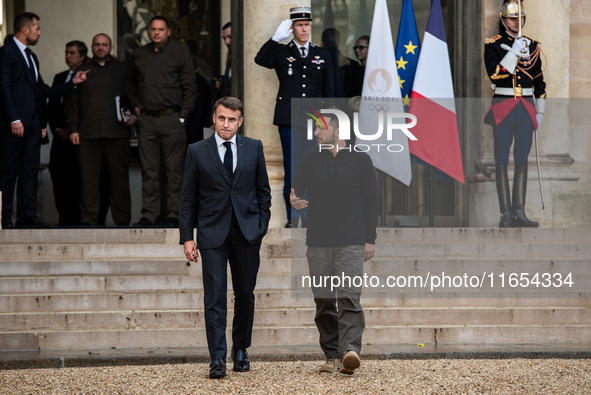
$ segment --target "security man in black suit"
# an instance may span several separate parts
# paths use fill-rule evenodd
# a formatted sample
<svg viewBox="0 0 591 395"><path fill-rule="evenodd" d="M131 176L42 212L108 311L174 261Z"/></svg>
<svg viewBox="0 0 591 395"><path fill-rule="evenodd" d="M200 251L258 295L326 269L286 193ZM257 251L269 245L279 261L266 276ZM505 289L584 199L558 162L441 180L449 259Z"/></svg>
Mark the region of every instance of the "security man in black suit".
<svg viewBox="0 0 591 395"><path fill-rule="evenodd" d="M290 8L290 19L286 19L280 24L272 38L264 44L255 58L255 62L261 66L275 70L280 83L274 115L273 123L278 126L282 145L284 168L285 172L284 185L284 199L286 204L287 216L288 221L285 227L291 227L292 219L297 222L296 211L292 213L289 203L289 199L291 188L291 174L295 174L301 157L306 150L314 147L314 141L307 142L305 125L292 125L291 114L291 98L334 98L334 84L333 69L328 50L316 46L309 41L311 34L311 9L307 7ZM278 43L289 37L293 31L294 39L285 46Z"/></svg>
<svg viewBox="0 0 591 395"><path fill-rule="evenodd" d="M496 185L501 214L500 227L538 227L540 223L527 219L524 210L527 180L528 157L532 144L534 130L539 128L544 117L546 93L541 56L541 45L536 41L521 35L521 28L525 22L525 9L514 0L505 2L500 13L501 23L500 34L486 41L484 55L486 69L495 91L491 107L484 121L493 126ZM515 165L512 198L510 194L507 167L509 163L510 148L514 140L514 161Z"/></svg>
<svg viewBox="0 0 591 395"><path fill-rule="evenodd" d="M56 97L50 99L48 103L48 119L53 137L50 153L49 170L52 179L54 199L59 216L58 226L80 226L80 175L78 166L77 149L69 140L70 132L67 123L67 117L64 111L65 97ZM87 60L88 49L84 42L77 40L67 42L65 49L65 60L69 69L55 75L52 86L58 86L71 80L75 70Z"/></svg>
<svg viewBox="0 0 591 395"><path fill-rule="evenodd" d="M14 190L18 179L17 199L18 203L16 227L44 227L49 226L38 219L36 208L38 172L39 168L41 139L46 136L47 114L47 98L63 96L75 91L74 84L80 83L86 80L86 72L77 72L71 81L58 87L50 87L45 84L39 71L39 62L35 54L30 50L30 46L36 45L41 35L38 15L30 12L26 12L16 16L14 22L15 37L0 48L0 100L2 111L0 111L0 188L2 192L2 228L13 228L12 219Z"/></svg>

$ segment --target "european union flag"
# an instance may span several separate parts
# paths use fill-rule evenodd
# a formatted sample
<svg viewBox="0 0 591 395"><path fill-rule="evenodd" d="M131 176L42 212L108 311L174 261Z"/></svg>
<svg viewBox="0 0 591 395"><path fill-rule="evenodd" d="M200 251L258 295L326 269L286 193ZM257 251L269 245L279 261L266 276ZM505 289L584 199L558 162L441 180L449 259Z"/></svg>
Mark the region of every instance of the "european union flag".
<svg viewBox="0 0 591 395"><path fill-rule="evenodd" d="M410 99L420 51L420 42L413 8L411 0L404 0L403 3L395 53L401 92L405 109L407 110L410 103Z"/></svg>

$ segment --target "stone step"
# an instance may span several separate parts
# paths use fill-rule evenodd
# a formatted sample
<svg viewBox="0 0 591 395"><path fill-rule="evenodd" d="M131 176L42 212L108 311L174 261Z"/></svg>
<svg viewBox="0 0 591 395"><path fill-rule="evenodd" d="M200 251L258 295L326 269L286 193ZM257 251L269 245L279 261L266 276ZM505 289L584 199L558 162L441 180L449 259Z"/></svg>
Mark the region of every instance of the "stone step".
<svg viewBox="0 0 591 395"><path fill-rule="evenodd" d="M558 308L552 309L536 308L387 308L365 307L366 326L386 326L391 325L416 327L417 326L451 326L469 322L469 326L497 325L501 326L512 325L554 325L558 322L564 325L591 325L591 310L583 308ZM90 312L28 313L0 314L0 332L21 332L25 327L28 332L47 331L125 330L205 329L203 309L188 310L118 311ZM297 327L314 325L315 307L304 307L288 309L256 309L254 323L255 327ZM228 311L228 323L232 322L233 310Z"/></svg>
<svg viewBox="0 0 591 395"><path fill-rule="evenodd" d="M526 276L522 279L516 276L504 276L502 285L498 274L492 278L479 276L455 275L447 270L429 278L401 273L400 277L368 275L364 278L358 277L359 284L365 284L363 292L364 297L385 297L400 298L411 292L426 298L441 297L450 292L456 297L469 298L483 298L512 291L521 292L521 296L536 296L558 297L566 293L590 290L591 276L574 273L570 278L572 286L565 285L553 287L545 287L539 284L552 284L552 279L539 277ZM126 294L156 292L166 293L199 292L204 288L200 274L191 276L145 276L101 277L34 277L0 278L0 287L4 296L15 295L42 295L47 296L70 293L82 294L86 293L93 294L107 293ZM298 277L280 273L278 274L260 274L257 278L257 289L273 291L281 290L294 291L294 297L311 295L312 278L308 276ZM343 283L354 283L355 279L336 277L321 283L328 289L337 287ZM529 281L536 281L537 286L519 287L519 280L525 284ZM227 276L227 290L232 291L231 277Z"/></svg>
<svg viewBox="0 0 591 395"><path fill-rule="evenodd" d="M199 291L194 292L180 291L179 292L157 293L152 292L138 293L123 293L32 295L0 295L0 313L41 313L107 311L145 311L188 310L203 308L203 294ZM412 308L416 309L431 308L466 308L479 309L502 308L547 308L548 310L566 308L584 308L591 309L591 292L581 292L574 294L551 295L540 293L536 296L521 294L515 291L483 293L477 297L466 297L453 293L440 293L426 298L423 293L405 293L398 297L370 297L366 292L362 296L361 303L366 308ZM288 311L295 308L309 308L314 306L311 291L304 294L295 294L289 291L269 290L255 290L256 309L284 309ZM233 305L233 294L228 292L228 307Z"/></svg>
<svg viewBox="0 0 591 395"><path fill-rule="evenodd" d="M446 243L434 242L427 245L410 243L399 244L392 242L390 243L377 243L376 248L376 259L388 259L392 257L410 259L421 259L442 260L451 259L455 260L462 259L508 259L563 259L570 258L583 259L591 256L591 244L587 242L583 243L557 243L553 244L547 243L513 243L507 242L503 243L501 248L498 243L491 242L487 243L476 242L454 243ZM306 247L302 245L292 245L291 252L292 258L305 258Z"/></svg>
<svg viewBox="0 0 591 395"><path fill-rule="evenodd" d="M591 243L531 243L527 244L504 242L501 249L495 242L487 243L465 242L467 243L446 243L412 244L380 243L376 249L376 259L388 259L392 257L410 259L476 259L519 259L579 259L591 257ZM105 261L112 261L114 257L121 261L136 261L140 260L151 261L186 261L181 246L166 244L96 244L84 245L80 244L40 245L35 246L11 244L12 245L0 245L0 262ZM263 244L260 253L262 259L305 258L306 245L272 244Z"/></svg>
<svg viewBox="0 0 591 395"><path fill-rule="evenodd" d="M154 261L168 260L173 261L186 261L182 246L171 244L141 244L44 244L34 245L12 244L0 245L0 262L21 262L84 261L112 261L115 257L120 261L135 261L139 260ZM282 258L289 258L291 254L291 246L287 244L262 244L260 252L261 259Z"/></svg>
<svg viewBox="0 0 591 395"><path fill-rule="evenodd" d="M73 244L165 244L179 246L179 230L171 228L53 228L49 229L13 229L0 232L0 245L22 244L25 239L28 245ZM279 244L291 242L291 229L271 228L263 240L263 244Z"/></svg>
<svg viewBox="0 0 591 395"><path fill-rule="evenodd" d="M101 293L124 293L122 294L153 292L194 292L203 290L203 283L201 275L191 276L131 276L117 277L113 276L105 277L83 277L79 276L71 277L30 277L0 278L0 288L4 295L16 295L20 294L29 295L48 295L70 293L88 293L92 294ZM278 274L262 274L257 277L257 285L259 289L280 289L287 290L291 289L292 278L288 275ZM232 290L231 279L228 275L228 289Z"/></svg>
<svg viewBox="0 0 591 395"><path fill-rule="evenodd" d="M192 268L186 261L172 261L168 260L164 261L128 261L107 260L103 261L60 261L20 262L4 262L0 264L0 278L7 277L17 278L18 277L47 277L70 276L83 276L87 277L98 276L144 276L148 275L163 276L179 275L177 276L190 275Z"/></svg>
<svg viewBox="0 0 591 395"><path fill-rule="evenodd" d="M454 259L413 259L394 257L377 257L365 263L364 274L383 276L418 275L453 270L454 275L458 273L480 274L522 272L533 273L575 273L579 275L591 275L590 259L586 257L563 259ZM28 262L1 262L0 267L0 278L82 276L86 277L101 276L190 276L199 275L201 271L200 261L196 264L183 260L120 261L112 259L101 261L50 261ZM259 274L280 274L300 276L309 274L308 265L306 258L279 258L275 259L261 259Z"/></svg>
<svg viewBox="0 0 591 395"><path fill-rule="evenodd" d="M591 336L591 325L536 325L478 326L452 325L448 326L366 326L363 338L364 344L483 344L503 343L508 344L554 343L585 343ZM87 350L91 344L93 349L132 348L206 347L205 330L199 329L147 330L137 329L118 331L77 331L73 332L55 331L33 332L9 332L0 333L0 350L8 351L15 350ZM253 345L318 345L318 333L316 327L312 325L305 327L258 327L253 329ZM230 329L226 338L231 339Z"/></svg>

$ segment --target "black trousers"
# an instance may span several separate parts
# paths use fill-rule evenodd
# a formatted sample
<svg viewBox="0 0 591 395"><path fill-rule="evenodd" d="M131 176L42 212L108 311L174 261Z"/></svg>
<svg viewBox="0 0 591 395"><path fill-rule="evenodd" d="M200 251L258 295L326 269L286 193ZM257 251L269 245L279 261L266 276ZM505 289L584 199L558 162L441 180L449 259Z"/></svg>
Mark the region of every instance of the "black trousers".
<svg viewBox="0 0 591 395"><path fill-rule="evenodd" d="M13 213L13 203L14 193L18 180L17 197L17 222L37 218L37 213L36 209L37 195L38 175L40 159L41 135L38 119L34 119L24 133L23 137L18 137L12 134L10 127L5 127L0 130L0 190L2 190L2 217L4 225L11 220Z"/></svg>
<svg viewBox="0 0 591 395"><path fill-rule="evenodd" d="M50 154L49 171L50 171L56 208L59 214L59 226L76 226L80 224L80 191L81 187L77 151L78 147L74 145L68 140L63 140L58 136L54 134Z"/></svg>
<svg viewBox="0 0 591 395"><path fill-rule="evenodd" d="M232 277L232 283L234 295L234 314L232 326L232 344L236 350L249 348L251 342L255 303L254 291L260 262L260 249L261 243L250 244L244 237L234 216L229 233L225 241L220 247L213 249L200 249L204 290L204 302L206 333L209 351L211 359L225 359L227 353L226 330L227 304L227 264L229 260Z"/></svg>

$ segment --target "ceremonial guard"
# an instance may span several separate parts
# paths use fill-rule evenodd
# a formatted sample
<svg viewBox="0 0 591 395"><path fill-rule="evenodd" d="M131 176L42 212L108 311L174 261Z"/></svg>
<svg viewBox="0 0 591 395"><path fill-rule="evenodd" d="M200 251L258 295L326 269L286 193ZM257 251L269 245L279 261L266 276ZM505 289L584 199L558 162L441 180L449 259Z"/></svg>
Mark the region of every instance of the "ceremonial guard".
<svg viewBox="0 0 591 395"><path fill-rule="evenodd" d="M334 85L333 70L328 50L316 46L310 42L311 30L311 9L307 7L290 8L290 18L282 21L272 38L264 44L255 58L255 62L259 65L271 69L275 69L280 84L277 96L273 123L278 126L281 140L285 174L283 195L285 200L288 220L286 227L291 227L292 218L297 221L295 210L292 216L289 200L291 188L291 174L296 172L299 161L304 152L316 144L311 141L310 146L306 147L306 134L305 125L292 125L291 114L291 98L332 98L334 94ZM289 37L293 31L294 39L285 46L279 43Z"/></svg>
<svg viewBox="0 0 591 395"><path fill-rule="evenodd" d="M486 70L493 84L494 94L491 107L485 118L485 122L493 126L495 169L497 191L501 214L500 227L538 227L539 223L528 219L524 213L528 168L528 157L532 144L533 133L538 131L544 116L546 92L541 59L542 53L540 43L521 35L521 29L527 18L522 4L515 0L510 0L503 4L500 15L502 25L500 34L486 41L484 54ZM507 167L509 163L510 148L514 140L514 176L512 198L510 193Z"/></svg>

